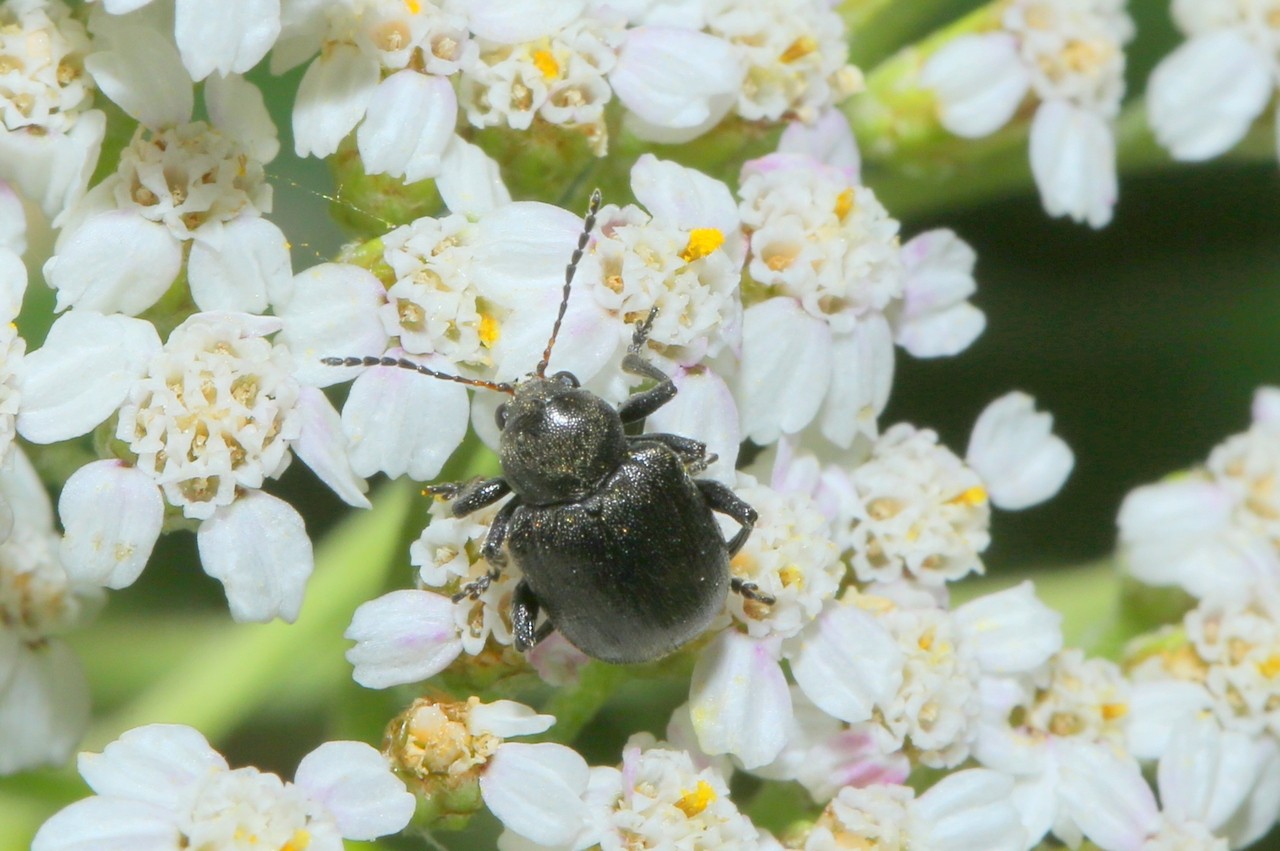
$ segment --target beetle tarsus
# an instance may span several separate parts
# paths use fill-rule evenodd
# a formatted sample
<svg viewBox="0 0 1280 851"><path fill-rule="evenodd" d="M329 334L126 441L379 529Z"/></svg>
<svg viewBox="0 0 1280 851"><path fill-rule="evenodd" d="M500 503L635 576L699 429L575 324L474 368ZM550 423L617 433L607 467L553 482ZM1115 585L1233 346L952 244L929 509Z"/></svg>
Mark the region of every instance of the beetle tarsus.
<svg viewBox="0 0 1280 851"><path fill-rule="evenodd" d="M752 582L747 582L735 577L730 580L730 587L732 591L739 594L746 599L758 602L768 606L773 606L776 602L776 598L771 595L765 594L759 591L758 586Z"/></svg>
<svg viewBox="0 0 1280 851"><path fill-rule="evenodd" d="M490 585L500 577L500 569L492 568L477 579L464 586L451 597L452 602L459 603L466 599L477 601Z"/></svg>

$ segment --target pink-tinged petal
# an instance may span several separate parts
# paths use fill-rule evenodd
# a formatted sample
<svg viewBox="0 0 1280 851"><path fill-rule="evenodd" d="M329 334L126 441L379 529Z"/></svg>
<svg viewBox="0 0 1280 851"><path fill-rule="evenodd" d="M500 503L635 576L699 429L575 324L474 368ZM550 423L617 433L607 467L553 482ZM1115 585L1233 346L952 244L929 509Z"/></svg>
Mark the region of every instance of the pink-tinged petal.
<svg viewBox="0 0 1280 851"><path fill-rule="evenodd" d="M198 0L176 0L175 37L185 65L193 80L202 80L216 71L221 75L246 72L258 63L272 46L280 32L280 0L227 0L214 4Z"/></svg>
<svg viewBox="0 0 1280 851"><path fill-rule="evenodd" d="M967 769L948 775L931 787L910 805L911 818L923 828L924 836L918 839L926 847L959 851L1023 851L1029 846L1017 812L1008 799L1013 787L1013 779L1005 774L985 769Z"/></svg>
<svg viewBox="0 0 1280 851"><path fill-rule="evenodd" d="M984 673L997 674L1030 673L1062 648L1061 616L1036 598L1034 585L1028 581L1006 590L982 596L953 610L954 620L964 638L966 647L971 649Z"/></svg>
<svg viewBox="0 0 1280 851"><path fill-rule="evenodd" d="M105 797L90 797L74 803L62 809L41 826L32 842L31 851L180 851L185 844L174 815L145 802Z"/></svg>
<svg viewBox="0 0 1280 851"><path fill-rule="evenodd" d="M683 129L701 132L719 122L735 102L745 75L741 57L728 41L697 31L675 28L641 26L629 30L609 79L614 92L623 105L642 122L655 128Z"/></svg>
<svg viewBox="0 0 1280 851"><path fill-rule="evenodd" d="M832 108L825 110L812 125L797 121L789 123L779 140L777 151L781 153L800 154L844 171L851 184L859 183L861 161L860 152L847 117L840 110Z"/></svg>
<svg viewBox="0 0 1280 851"><path fill-rule="evenodd" d="M833 366L832 335L826 323L809 316L794 299L774 298L749 308L744 312L742 354L736 390L744 435L764 446L773 442L783 433L795 433L811 422L818 412L831 380Z"/></svg>
<svg viewBox="0 0 1280 851"><path fill-rule="evenodd" d="M227 762L198 731L185 725L152 724L128 730L98 753L81 753L77 767L88 784L97 794L110 798L131 800L148 804L176 816L182 814L212 774L229 770Z"/></svg>
<svg viewBox="0 0 1280 851"><path fill-rule="evenodd" d="M714 478L727 483L734 482L736 460L742 438L739 427L737 408L727 384L709 368L696 367L691 369L678 368L671 377L677 388L676 397L646 419L645 428L647 432L662 432L694 438L706 444L708 453L719 457L700 477Z"/></svg>
<svg viewBox="0 0 1280 851"><path fill-rule="evenodd" d="M334 741L323 744L302 759L295 775L295 783L334 817L341 835L349 839L367 840L399 831L406 827L415 810L415 798L392 772L386 757L367 744L353 741Z"/></svg>
<svg viewBox="0 0 1280 851"><path fill-rule="evenodd" d="M406 369L394 367L372 367L354 381L341 415L343 428L347 436L352 469L358 475L366 477L380 471L393 478L405 474L418 481L426 481L436 476L445 462L465 436L469 414L469 401L466 389L457 383L432 378ZM453 372L451 365L441 357L409 357L399 349L389 352L392 356L403 357L443 372Z"/></svg>
<svg viewBox="0 0 1280 851"><path fill-rule="evenodd" d="M17 418L18 431L27 439L37 443L50 443L82 435L98 425L119 407L133 382L144 374L150 361L161 351L161 344L154 327L148 322L124 316L103 316L94 312L77 310L62 316L53 323L43 347L27 355L23 364L23 407Z"/></svg>
<svg viewBox="0 0 1280 851"><path fill-rule="evenodd" d="M516 3L509 0L470 0L465 5L469 29L478 37L503 44L513 44L532 41L557 33L582 15L587 5L586 0L520 0Z"/></svg>
<svg viewBox="0 0 1280 851"><path fill-rule="evenodd" d="M354 666L353 679L363 687L378 689L425 680L447 667L461 652L462 647L451 601L442 595L420 590L403 590L390 593L358 606L344 637L357 643L344 656Z"/></svg>
<svg viewBox="0 0 1280 851"><path fill-rule="evenodd" d="M921 73L921 87L933 89L937 97L940 123L950 132L966 138L978 138L994 132L1010 120L1030 89L1030 74L1019 55L1013 35L1001 32L960 37L938 50L928 61Z"/></svg>
<svg viewBox="0 0 1280 851"><path fill-rule="evenodd" d="M1274 427L1280 426L1280 388L1274 387L1260 387L1255 392L1251 408L1252 423L1266 425Z"/></svg>
<svg viewBox="0 0 1280 851"><path fill-rule="evenodd" d="M877 419L887 403L892 381L895 358L892 333L887 320L879 314L871 314L857 322L851 332L833 336L831 346L831 380L821 415L821 431L826 438L841 447L850 447L860 434L873 439L878 432ZM803 376L808 380L807 373L795 372L792 376Z"/></svg>
<svg viewBox="0 0 1280 851"><path fill-rule="evenodd" d="M549 363L548 375L560 370L572 371L583 383L590 381L615 355L621 342L616 319L605 312L594 298L571 296ZM494 377L499 380L516 380L533 370L544 352L561 299L563 280L558 284L520 294L520 309L504 320L500 338L491 351L495 364ZM591 280L586 273L582 280Z"/></svg>
<svg viewBox="0 0 1280 851"><path fill-rule="evenodd" d="M288 242L277 226L264 218L245 215L223 224L199 228L192 243L188 264L188 278L193 300L201 310L225 310L261 314L268 308L269 294L289 285L292 274Z"/></svg>
<svg viewBox="0 0 1280 851"><path fill-rule="evenodd" d="M127 113L146 127L159 128L180 124L190 120L194 103L194 91L177 49L164 35L150 27L128 23L114 22L110 27L107 41L109 49L91 54L85 58L85 66L99 89Z"/></svg>
<svg viewBox="0 0 1280 851"><path fill-rule="evenodd" d="M16 318L21 309L22 302L27 286L27 270L19 254L6 248L0 247L0 321L9 322Z"/></svg>
<svg viewBox="0 0 1280 851"><path fill-rule="evenodd" d="M809 699L829 715L854 724L869 719L875 706L889 700L901 686L903 665L902 653L891 635L872 615L852 605L832 605L787 645L793 677Z"/></svg>
<svg viewBox="0 0 1280 851"><path fill-rule="evenodd" d="M563 285L565 268L583 228L582 218L564 209L540 202L516 202L495 208L478 219L472 273L474 282L484 296L501 304L523 306L528 299L541 297L550 291L559 291ZM554 312L548 319L554 322Z"/></svg>
<svg viewBox="0 0 1280 851"><path fill-rule="evenodd" d="M1174 732L1182 723L1211 708L1213 700L1202 684L1186 681L1160 680L1134 683L1130 692L1127 734L1128 750L1138 759L1157 759L1166 752Z"/></svg>
<svg viewBox="0 0 1280 851"><path fill-rule="evenodd" d="M637 200L654 218L682 229L715 228L728 238L741 227L737 205L728 187L722 182L697 171L671 161L661 160L647 153L642 155L631 169L630 178L632 190Z"/></svg>
<svg viewBox="0 0 1280 851"><path fill-rule="evenodd" d="M895 323L896 342L917 357L953 356L967 348L985 327L985 315L966 301L977 290L973 275L977 255L969 245L948 229L936 229L917 235L903 246L902 255L906 274L902 310Z"/></svg>
<svg viewBox="0 0 1280 851"><path fill-rule="evenodd" d="M541 845L560 845L570 843L583 827L587 817L587 809L581 798L589 783L589 767L583 758L568 747L552 743L528 744L507 742L501 745L490 760L480 778L481 793L488 808L510 830Z"/></svg>
<svg viewBox="0 0 1280 851"><path fill-rule="evenodd" d="M1052 433L1053 418L1049 413L1035 411L1033 398L1022 392L1012 392L990 403L975 422L966 454L966 462L980 475L994 505L1005 510L1017 510L1033 506L1050 498L1060 490L1074 466L1074 455L1063 439Z"/></svg>
<svg viewBox="0 0 1280 851"><path fill-rule="evenodd" d="M339 414L321 391L313 387L303 386L300 391L298 403L302 421L300 437L292 445L293 452L327 485L348 504L360 508L370 508L371 504L364 495L368 488L367 482L353 473L347 451L347 438L343 430Z"/></svg>
<svg viewBox="0 0 1280 851"><path fill-rule="evenodd" d="M38 135L21 130L12 133L0 124L0 180L8 180L26 197L34 201L55 226L62 226L63 214L83 196L98 159L106 125L105 116L100 110L90 110L80 114L69 132Z"/></svg>
<svg viewBox="0 0 1280 851"><path fill-rule="evenodd" d="M76 471L67 481L59 498L59 513L65 533L60 546L61 560L72 580L118 589L131 585L144 569L160 533L164 516L164 501L156 482L145 473L118 460L110 459L90 463Z"/></svg>
<svg viewBox="0 0 1280 851"><path fill-rule="evenodd" d="M723 632L705 649L695 665L690 690L690 715L701 748L705 754L734 754L747 769L769 764L786 744L786 735L792 715L791 695L778 660L777 642L758 640L729 629Z"/></svg>
<svg viewBox="0 0 1280 851"><path fill-rule="evenodd" d="M321 363L321 358L329 356L381 356L386 349L388 338L377 312L386 301L386 289L368 270L350 264L326 263L300 272L294 277L290 291L282 298L272 295L277 314L285 321L279 340L287 345L294 356L298 380L321 387L350 379L359 374L359 368L332 367Z"/></svg>
<svg viewBox="0 0 1280 851"><path fill-rule="evenodd" d="M1106 745L1080 741L1078 737L1060 742L1062 781L1059 791L1067 813L1087 838L1099 847L1119 851L1139 851L1160 817L1154 795L1144 779L1137 761Z"/></svg>
<svg viewBox="0 0 1280 851"><path fill-rule="evenodd" d="M511 202L511 196L502 179L498 164L479 147L463 140L455 134L442 153L441 172L436 181L436 186L447 208L452 212L473 216L479 216L497 207Z"/></svg>
<svg viewBox="0 0 1280 851"><path fill-rule="evenodd" d="M251 157L262 163L267 163L274 159L280 148L277 130L266 107L262 91L239 75L232 74L227 76L214 76L205 81L204 100L211 120L219 131L239 141L249 152Z"/></svg>
<svg viewBox="0 0 1280 851"><path fill-rule="evenodd" d="M154 0L102 0L103 7L112 15L124 15L150 4Z"/></svg>
<svg viewBox="0 0 1280 851"><path fill-rule="evenodd" d="M175 280L182 266L182 242L173 236L164 224L149 221L130 211L111 211L90 217L75 231L63 231L58 240L55 254L44 265L44 275L50 286L57 290L57 312L73 307L84 310L135 315L153 305Z"/></svg>
<svg viewBox="0 0 1280 851"><path fill-rule="evenodd" d="M380 70L376 58L367 55L355 45L339 44L316 59L307 70L299 86L293 114L293 126L296 155L326 157L335 152L339 144L361 119L380 79Z"/></svg>
<svg viewBox="0 0 1280 851"><path fill-rule="evenodd" d="M1078 222L1087 222L1092 228L1101 228L1110 222L1118 195L1115 139L1109 123L1097 113L1059 100L1042 103L1032 121L1030 148L1032 171L1046 212L1054 217L1066 215Z"/></svg>
<svg viewBox="0 0 1280 851"><path fill-rule="evenodd" d="M1241 140L1264 110L1274 91L1270 57L1237 29L1224 29L1196 36L1181 45L1159 63L1151 76L1147 90L1148 118L1158 141L1178 160L1199 161L1223 154Z"/></svg>
<svg viewBox="0 0 1280 851"><path fill-rule="evenodd" d="M453 136L457 113L457 99L449 79L403 69L379 83L368 104L367 115L357 132L357 142L366 173L372 174L386 173L411 183L441 174L441 156Z"/></svg>
<svg viewBox="0 0 1280 851"><path fill-rule="evenodd" d="M90 714L90 699L88 685L79 661L74 652L61 640L49 639L34 647L19 646L13 666L0 687L0 776L46 765L61 765L70 758L88 725Z"/></svg>
<svg viewBox="0 0 1280 851"><path fill-rule="evenodd" d="M240 622L265 622L278 617L287 622L295 621L301 606L305 587L314 565L312 546L301 515L286 502L260 491L247 491L230 505L218 509L211 518L202 522L197 533L197 542L202 564L206 572L223 583L233 618Z"/></svg>

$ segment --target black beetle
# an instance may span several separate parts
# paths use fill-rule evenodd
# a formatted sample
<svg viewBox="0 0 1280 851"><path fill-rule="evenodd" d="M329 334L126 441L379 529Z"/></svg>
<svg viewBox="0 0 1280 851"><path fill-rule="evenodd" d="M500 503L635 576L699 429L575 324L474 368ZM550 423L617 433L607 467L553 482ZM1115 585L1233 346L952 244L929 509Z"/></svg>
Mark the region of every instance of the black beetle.
<svg viewBox="0 0 1280 851"><path fill-rule="evenodd" d="M533 374L511 385L439 373L405 359L371 357L323 358L327 365L399 366L438 378L499 391L514 397L497 409L502 476L474 482L432 486L429 491L452 499L451 512L459 518L513 494L491 523L481 552L491 571L463 588L453 600L476 599L500 573L511 556L523 574L512 597L510 616L517 650L528 650L556 629L586 655L612 663L642 663L663 657L700 635L720 612L729 589L769 605L774 601L751 584L730 577L729 559L744 545L758 516L755 510L720 482L692 478L714 460L701 442L674 434L626 434L625 425L641 421L673 398L677 390L670 378L640 355L657 310L638 325L621 368L657 384L628 398L616 409L580 384L571 372L544 374L566 310L573 277L588 242L601 199L594 191L582 233L568 265L559 311L544 353ZM730 515L741 527L729 542L724 539L712 511Z"/></svg>

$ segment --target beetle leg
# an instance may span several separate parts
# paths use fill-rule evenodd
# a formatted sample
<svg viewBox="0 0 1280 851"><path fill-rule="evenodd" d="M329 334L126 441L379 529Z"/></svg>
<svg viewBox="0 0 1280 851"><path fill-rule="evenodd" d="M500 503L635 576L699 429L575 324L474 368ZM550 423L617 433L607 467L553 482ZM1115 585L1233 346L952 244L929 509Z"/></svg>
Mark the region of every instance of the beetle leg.
<svg viewBox="0 0 1280 851"><path fill-rule="evenodd" d="M770 606L776 603L776 599L771 595L765 594L760 592L757 585L752 582L747 582L734 576L730 581L730 587L732 591L741 595L746 599L756 601Z"/></svg>
<svg viewBox="0 0 1280 851"><path fill-rule="evenodd" d="M638 323L631 343L621 365L622 371L658 382L656 386L632 396L622 403L618 411L624 423L636 422L645 418L676 396L677 389L671 378L657 367L645 360L641 352L658 310L655 306L643 321Z"/></svg>
<svg viewBox="0 0 1280 851"><path fill-rule="evenodd" d="M554 625L548 620L540 626L536 626L540 605L536 597L525 581L521 580L514 589L511 605L511 618L515 650L522 652L527 651L545 639L554 629Z"/></svg>
<svg viewBox="0 0 1280 851"><path fill-rule="evenodd" d="M707 456L705 443L693 439L678 435L666 433L646 433L627 437L630 443L649 441L661 443L665 445L679 456L682 462L687 466L703 460Z"/></svg>
<svg viewBox="0 0 1280 851"><path fill-rule="evenodd" d="M726 486L719 482L711 480L697 480L696 483L710 509L727 515L739 523L741 528L726 544L730 556L737 554L745 543L758 517L756 510L743 500L738 497Z"/></svg>
<svg viewBox="0 0 1280 851"><path fill-rule="evenodd" d="M501 508L491 523L484 543L481 550L481 555L490 565L490 570L480 577L464 586L452 596L453 603L459 602L466 597L474 601L486 590L492 582L498 579L507 563L507 556L503 547L512 515L521 503L519 498L515 498Z"/></svg>
<svg viewBox="0 0 1280 851"><path fill-rule="evenodd" d="M454 517L461 517L492 504L511 492L511 486L501 476L486 480L475 480L465 483L443 483L426 487L422 491L433 495L452 500L451 511Z"/></svg>

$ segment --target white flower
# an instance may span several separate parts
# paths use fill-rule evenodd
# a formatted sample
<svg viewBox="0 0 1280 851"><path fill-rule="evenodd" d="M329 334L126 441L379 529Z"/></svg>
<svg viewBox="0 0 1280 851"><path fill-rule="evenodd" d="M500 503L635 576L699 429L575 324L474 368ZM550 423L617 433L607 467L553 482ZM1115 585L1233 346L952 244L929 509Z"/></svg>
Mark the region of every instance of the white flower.
<svg viewBox="0 0 1280 851"><path fill-rule="evenodd" d="M1249 431L1231 437L1214 449L1205 467L1133 490L1122 503L1118 519L1121 546L1129 572L1146 584L1177 585L1199 598L1211 597L1241 601L1252 599L1259 590L1275 588L1280 578L1280 552L1274 543L1280 535L1280 499L1276 476L1280 469L1280 428L1268 414L1272 388L1261 388L1255 396L1255 419Z"/></svg>
<svg viewBox="0 0 1280 851"><path fill-rule="evenodd" d="M1066 215L1097 228L1110 221L1116 196L1114 121L1124 92L1124 44L1133 36L1133 25L1124 9L1126 0L1013 0L1003 11L999 31L958 37L932 55L923 70L920 83L937 93L940 123L953 133L972 138L988 135L1008 122L1031 92L1040 103L1032 120L1030 153L1032 168L1046 211L1055 216Z"/></svg>
<svg viewBox="0 0 1280 851"><path fill-rule="evenodd" d="M236 310L261 313L291 275L287 241L280 229L261 216L271 211L272 193L262 168L278 151L278 141L258 89L238 76L211 78L205 85L205 98L212 124L191 120L193 95L174 48L156 31L124 19L99 17L100 47L85 62L104 92L141 123L115 171L73 207L43 273L58 295L57 309L76 308L135 315L152 306L168 289L185 263L193 301L203 310Z"/></svg>
<svg viewBox="0 0 1280 851"><path fill-rule="evenodd" d="M71 476L62 492L59 511L66 532L62 553L78 578L119 589L133 583L145 565L162 526L165 500L199 525L197 540L205 570L225 584L233 616L240 620L294 619L313 560L301 516L285 502L259 491L265 479L280 475L296 451L348 504L367 507L362 482L350 472L336 413L318 390L299 385L288 350L266 338L280 327L280 320L232 313L196 313L173 331L163 347L151 325L141 320L77 310L55 321L43 348L28 356L24 380L27 401L18 419L19 432L32 441L47 443L82 435L118 410L115 437L128 447L130 462L107 460L90 463Z"/></svg>
<svg viewBox="0 0 1280 851"><path fill-rule="evenodd" d="M1188 39L1157 65L1147 87L1148 117L1157 139L1176 159L1194 161L1209 159L1229 150L1244 137L1275 94L1277 69L1277 37L1280 31L1272 5L1264 0L1174 0L1173 19Z"/></svg>
<svg viewBox="0 0 1280 851"><path fill-rule="evenodd" d="M966 461L982 478L994 506L1007 510L1020 510L1040 503L1054 496L1062 486L1074 465L1074 455L1064 441L1052 433L1053 417L1049 414L1035 411L1033 397L1014 391L988 404L974 424L966 454Z"/></svg>
<svg viewBox="0 0 1280 851"><path fill-rule="evenodd" d="M852 847L923 849L927 851L1018 851L1029 846L1008 798L1011 783L1007 777L985 769L969 769L946 776L919 797L911 787L899 785L874 785L863 788L846 787L826 808L803 845L804 851L832 851Z"/></svg>
<svg viewBox="0 0 1280 851"><path fill-rule="evenodd" d="M33 851L61 851L113 842L158 849L258 846L280 848L342 849L342 837L367 840L404 829L413 813L415 802L382 755L362 742L328 741L302 759L292 783L254 768L232 769L196 730L186 726L154 724L130 730L97 754L81 753L78 769L96 795L64 807L41 827L32 844Z"/></svg>
<svg viewBox="0 0 1280 851"><path fill-rule="evenodd" d="M104 596L98 587L74 580L64 568L58 554L58 540L49 497L26 456L15 449L0 467L0 503L6 516L6 532L0 545L0 774L8 774L46 764L58 765L69 758L89 722L89 689L78 660L60 635L86 622L96 611Z"/></svg>
<svg viewBox="0 0 1280 851"><path fill-rule="evenodd" d="M84 192L97 161L105 126L105 115L92 108L93 82L84 72L84 58L90 47L86 30L61 0L22 0L0 6L0 181L8 181L41 207L46 217L55 219Z"/></svg>
<svg viewBox="0 0 1280 851"><path fill-rule="evenodd" d="M192 79L199 81L216 72L224 77L232 73L242 74L254 67L270 50L281 30L280 0L231 0L213 5L196 0L175 0L175 19L174 36L184 64ZM152 0L101 0L102 6L109 14L122 15L151 4Z"/></svg>

